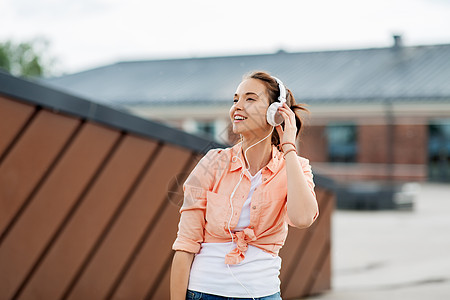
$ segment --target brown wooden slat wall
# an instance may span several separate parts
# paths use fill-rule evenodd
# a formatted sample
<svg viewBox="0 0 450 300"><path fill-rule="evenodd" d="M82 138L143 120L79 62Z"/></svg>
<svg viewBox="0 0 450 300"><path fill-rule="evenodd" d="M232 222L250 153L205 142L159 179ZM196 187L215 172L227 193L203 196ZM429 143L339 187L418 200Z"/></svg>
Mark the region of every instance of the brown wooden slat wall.
<svg viewBox="0 0 450 300"><path fill-rule="evenodd" d="M31 105L10 97L0 96L0 299L168 299L170 267L173 255L171 245L175 239L179 217L179 205L182 200L181 183L202 156L194 151L84 120ZM283 298L288 299L321 292L330 288L331 272L331 215L334 208L333 194L319 186L316 190L321 211L320 217L309 230L290 229L287 241L280 254L283 259L281 277ZM168 191L173 191L169 202Z"/></svg>
<svg viewBox="0 0 450 300"><path fill-rule="evenodd" d="M331 215L334 208L334 195L323 189L317 188L316 190L318 203L320 208L320 216L312 226L306 230L302 230L294 228L290 228L287 240L285 245L280 251L280 255L283 259L283 265L280 277L282 284L281 288L283 298L290 299L305 295L315 294L321 291L331 288L331 263L330 259L331 249Z"/></svg>
<svg viewBox="0 0 450 300"><path fill-rule="evenodd" d="M3 99L0 103L0 154L7 153L6 149L8 145L12 144L13 140L19 135L21 129L33 113L35 110L34 106L29 105L25 105L14 101L8 101L7 99ZM2 160L2 156L0 156L0 161Z"/></svg>

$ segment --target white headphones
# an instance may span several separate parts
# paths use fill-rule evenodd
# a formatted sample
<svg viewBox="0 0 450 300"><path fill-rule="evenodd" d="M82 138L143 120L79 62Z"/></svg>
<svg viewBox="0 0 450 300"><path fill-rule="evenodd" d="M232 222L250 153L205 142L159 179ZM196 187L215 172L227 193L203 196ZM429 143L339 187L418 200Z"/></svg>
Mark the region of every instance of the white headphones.
<svg viewBox="0 0 450 300"><path fill-rule="evenodd" d="M282 106L286 101L286 90L284 85L282 81L276 77L272 76L277 82L279 86L280 94L278 98L279 102L275 102L270 105L267 110L266 117L268 123L274 127L279 125L283 123L284 120L280 113L278 112L278 108Z"/></svg>

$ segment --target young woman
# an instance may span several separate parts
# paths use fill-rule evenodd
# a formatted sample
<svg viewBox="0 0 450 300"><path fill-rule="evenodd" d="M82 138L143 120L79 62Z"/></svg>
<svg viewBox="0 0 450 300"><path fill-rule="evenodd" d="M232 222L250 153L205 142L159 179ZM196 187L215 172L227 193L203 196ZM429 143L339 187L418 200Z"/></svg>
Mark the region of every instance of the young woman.
<svg viewBox="0 0 450 300"><path fill-rule="evenodd" d="M281 81L265 72L254 72L244 78L236 90L230 112L233 132L241 136L241 141L233 147L222 149L212 149L200 160L183 185L184 195L178 234L173 246L176 251L173 260L171 274L171 299L281 299L279 275L281 263L278 253L286 238L288 225L303 228L309 227L318 216L318 205L315 197L313 177L308 159L297 156L295 142L302 124L298 112L305 109L296 103L290 90L286 89Z"/></svg>

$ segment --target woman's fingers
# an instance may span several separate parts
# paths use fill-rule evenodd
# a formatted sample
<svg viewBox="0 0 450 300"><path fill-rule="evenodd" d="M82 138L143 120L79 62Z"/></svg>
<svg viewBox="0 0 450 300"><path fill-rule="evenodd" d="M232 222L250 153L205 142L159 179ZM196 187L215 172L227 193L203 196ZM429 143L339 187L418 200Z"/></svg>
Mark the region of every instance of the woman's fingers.
<svg viewBox="0 0 450 300"><path fill-rule="evenodd" d="M279 112L283 118L284 120L284 128L280 125L276 126L276 129L280 138L280 141L295 141L296 130L295 113L288 107L286 103L283 103L283 105L279 107Z"/></svg>
<svg viewBox="0 0 450 300"><path fill-rule="evenodd" d="M283 103L283 105L279 108L281 108L287 111L292 115L295 115L292 109L285 103Z"/></svg>
<svg viewBox="0 0 450 300"><path fill-rule="evenodd" d="M288 123L292 123L293 116L295 118L294 116L290 114L289 110L285 109L287 108L280 107L279 112L283 117L285 122L288 121L290 122Z"/></svg>
<svg viewBox="0 0 450 300"><path fill-rule="evenodd" d="M288 107L286 105L286 108L283 104L283 106L279 108L279 111L282 115L285 121L288 119L290 122L295 123L295 115L293 111Z"/></svg>
<svg viewBox="0 0 450 300"><path fill-rule="evenodd" d="M281 110L280 113L281 114L283 118L285 123L288 122L290 122L290 119L286 112Z"/></svg>

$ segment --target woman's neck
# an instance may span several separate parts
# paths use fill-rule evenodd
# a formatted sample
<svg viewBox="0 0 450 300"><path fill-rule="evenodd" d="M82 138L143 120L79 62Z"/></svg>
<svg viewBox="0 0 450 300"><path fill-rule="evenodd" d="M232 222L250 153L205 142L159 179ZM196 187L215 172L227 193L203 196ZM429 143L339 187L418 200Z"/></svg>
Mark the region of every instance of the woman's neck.
<svg viewBox="0 0 450 300"><path fill-rule="evenodd" d="M255 175L258 171L268 164L271 158L272 154L272 150L271 139L270 137L253 146L251 146L260 140L249 140L244 137L242 144L242 154L244 157L245 150L249 149L246 153L246 159L248 160L246 166L250 170L251 175ZM248 164L251 166L249 168Z"/></svg>

